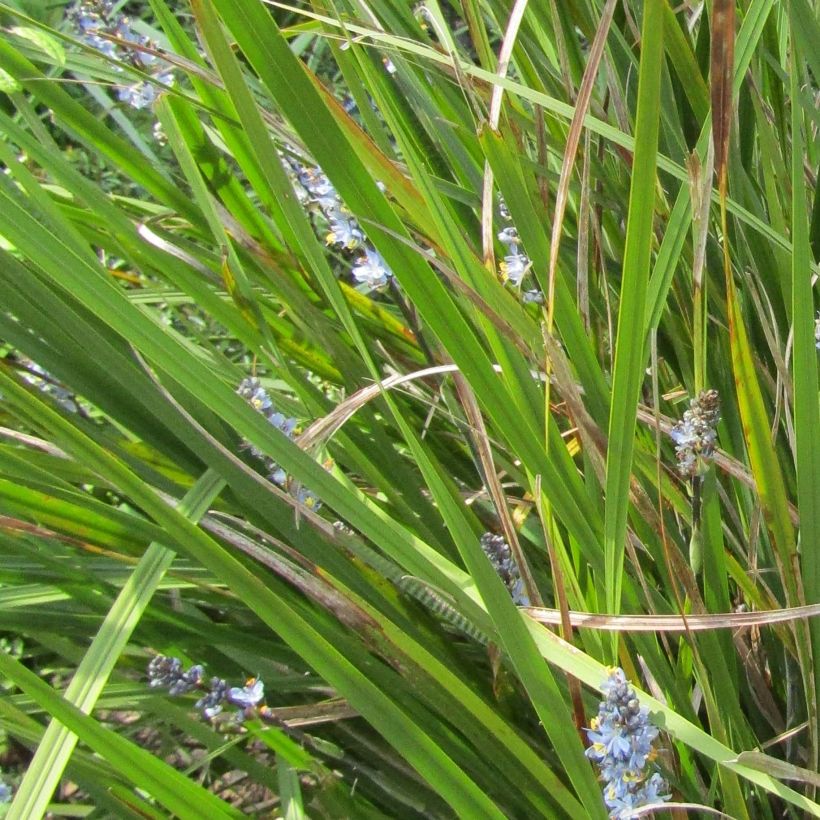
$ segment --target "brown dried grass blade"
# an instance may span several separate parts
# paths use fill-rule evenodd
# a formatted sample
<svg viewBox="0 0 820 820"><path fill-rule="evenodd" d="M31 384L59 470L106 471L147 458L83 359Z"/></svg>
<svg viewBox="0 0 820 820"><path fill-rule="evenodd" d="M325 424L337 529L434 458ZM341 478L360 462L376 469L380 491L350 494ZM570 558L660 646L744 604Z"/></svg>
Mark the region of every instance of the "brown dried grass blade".
<svg viewBox="0 0 820 820"><path fill-rule="evenodd" d="M820 788L820 773L809 770L760 752L754 751L740 752L735 762L757 770L766 772L772 776L784 780L794 780L809 784L816 788Z"/></svg>
<svg viewBox="0 0 820 820"><path fill-rule="evenodd" d="M685 617L674 615L607 615L570 611L569 617L573 627L619 632L667 632L706 631L718 629L740 629L808 619L820 616L820 603L774 610L750 612L689 615ZM562 623L560 610L529 607L522 610L539 623L558 626Z"/></svg>
<svg viewBox="0 0 820 820"><path fill-rule="evenodd" d="M714 148L715 169L719 185L724 187L728 156L732 115L732 89L734 58L735 26L735 0L713 0L710 64L710 88L712 111L712 132Z"/></svg>
<svg viewBox="0 0 820 820"><path fill-rule="evenodd" d="M547 303L548 307L548 327L551 333L554 295L554 287L563 221L567 203L569 184L583 127L584 120L588 112L595 80L604 51L604 47L616 4L616 0L607 0L589 55L576 102L575 110L568 134L556 196L550 250Z"/></svg>

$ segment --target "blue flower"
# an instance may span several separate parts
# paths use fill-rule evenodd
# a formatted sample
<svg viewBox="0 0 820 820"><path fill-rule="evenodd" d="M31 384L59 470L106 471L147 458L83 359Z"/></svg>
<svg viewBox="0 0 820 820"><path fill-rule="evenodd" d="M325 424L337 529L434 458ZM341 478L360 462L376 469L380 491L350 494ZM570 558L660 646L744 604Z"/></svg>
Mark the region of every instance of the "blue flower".
<svg viewBox="0 0 820 820"><path fill-rule="evenodd" d="M272 406L272 402L266 390L263 388L259 379L254 377L249 377L242 380L237 389L237 393L243 398L258 412L265 412Z"/></svg>
<svg viewBox="0 0 820 820"><path fill-rule="evenodd" d="M210 691L196 702L195 707L201 711L203 715L207 720L211 720L222 712L229 688L227 682L223 679L216 677L212 677L210 684Z"/></svg>
<svg viewBox="0 0 820 820"><path fill-rule="evenodd" d="M509 281L513 286L518 286L531 265L530 259L524 254L517 251L505 256L503 261L500 265L503 281Z"/></svg>
<svg viewBox="0 0 820 820"><path fill-rule="evenodd" d="M386 263L378 252L371 248L366 248L364 255L359 258L352 270L352 274L355 280L371 289L375 289L386 285L392 274Z"/></svg>
<svg viewBox="0 0 820 820"><path fill-rule="evenodd" d="M671 796L660 794L667 789L667 784L658 772L647 773L647 765L654 757L653 743L660 732L650 721L648 709L641 706L634 690L628 682L623 670L615 668L600 686L607 699L600 702L597 716L593 718L587 732L590 743L584 754L596 764L604 784L603 797L612 818L626 817L631 810L650 803L668 800Z"/></svg>
<svg viewBox="0 0 820 820"><path fill-rule="evenodd" d="M506 221L512 220L511 214L508 208L504 199L503 195L499 193L498 196L498 205L499 213L502 219Z"/></svg>
<svg viewBox="0 0 820 820"><path fill-rule="evenodd" d="M363 230L355 218L346 208L333 184L319 167L305 167L297 160L282 153L281 158L291 174L291 179L297 184L295 188L297 196L303 204L307 204L313 212L319 212L327 222L328 230L325 236L326 243L346 252L362 249L364 253L356 259L352 271L354 279L370 291L383 287L393 275L390 269L377 251L368 243ZM378 187L384 191L386 187L377 180Z"/></svg>
<svg viewBox="0 0 820 820"><path fill-rule="evenodd" d="M264 685L261 679L255 678L250 678L246 683L244 687L234 687L229 690L227 697L229 702L243 709L247 709L255 707L263 700L264 694Z"/></svg>
<svg viewBox="0 0 820 820"><path fill-rule="evenodd" d="M187 670L183 670L183 664L179 658L157 655L149 662L148 669L149 686L153 688L161 687L168 688L171 695L183 695L201 686L204 673L204 666L197 664Z"/></svg>
<svg viewBox="0 0 820 820"><path fill-rule="evenodd" d="M171 695L179 695L184 694L200 686L204 675L204 667L201 665L194 665L188 670L180 675L178 679L172 684L169 690Z"/></svg>
<svg viewBox="0 0 820 820"><path fill-rule="evenodd" d="M341 201L335 188L329 180L324 174L319 174L315 179L310 179L308 184L307 189L312 198L311 201L317 205L323 213L341 207Z"/></svg>
<svg viewBox="0 0 820 820"><path fill-rule="evenodd" d="M631 746L630 741L623 727L608 721L597 732L588 730L588 737L592 744L586 751L587 756L602 765L608 758L617 759L629 754Z"/></svg>
<svg viewBox="0 0 820 820"><path fill-rule="evenodd" d="M307 508L314 511L318 511L321 506L321 501L314 493L306 488L299 486L296 491L296 499Z"/></svg>
<svg viewBox="0 0 820 820"><path fill-rule="evenodd" d="M670 435L676 445L676 453L678 464L678 470L683 476L692 477L703 474L706 469L706 462L712 458L716 442L716 427L720 419L720 405L718 391L708 390L700 393L690 401L689 407L685 412L682 419L671 428Z"/></svg>
<svg viewBox="0 0 820 820"><path fill-rule="evenodd" d="M326 238L327 244L337 246L344 250L354 250L362 245L364 236L357 222L353 217L338 210L333 210L326 214L330 230Z"/></svg>
<svg viewBox="0 0 820 820"><path fill-rule="evenodd" d="M497 235L499 240L504 244L510 246L514 246L521 242L520 241L517 229L513 226L509 226L502 229Z"/></svg>
<svg viewBox="0 0 820 820"><path fill-rule="evenodd" d="M293 438L294 432L297 425L296 419L286 417L281 412L272 412L268 417L268 421L274 426L290 438Z"/></svg>
<svg viewBox="0 0 820 820"><path fill-rule="evenodd" d="M288 417L275 409L273 402L266 390L262 386L259 379L254 377L246 377L239 385L236 392L258 412L265 416L269 423L290 439L294 439L298 423L295 418ZM248 442L243 442L242 447L249 450L255 457L263 461L268 473L268 479L279 487L289 487L291 481L286 471L276 462L268 457L257 448ZM308 490L299 489L290 493L299 501L312 509L318 509L320 505L318 498Z"/></svg>
<svg viewBox="0 0 820 820"><path fill-rule="evenodd" d="M148 670L149 684L152 688L159 687L169 687L178 681L182 673L182 661L178 658L161 655L157 655L149 661Z"/></svg>
<svg viewBox="0 0 820 820"><path fill-rule="evenodd" d="M255 710L262 718L269 712L268 707L263 703L264 693L264 685L260 678L249 678L242 687L231 687L223 678L213 677L205 684L205 669L200 663L185 671L179 658L156 655L148 665L149 686L154 687L164 687L169 689L169 694L174 696L186 694L193 689L206 690L196 702L195 707L207 721L212 721L224 711L226 704L240 707L236 718L240 722L244 720L246 710Z"/></svg>
<svg viewBox="0 0 820 820"><path fill-rule="evenodd" d="M499 266L502 280L505 282L509 281L515 287L519 286L532 264L529 258L520 248L521 241L515 225L507 225L497 235L499 241L506 246L507 252ZM538 290L527 291L524 297L524 301L543 302L543 295ZM504 202L503 197L499 196L499 209L502 219L510 221L511 215Z"/></svg>
<svg viewBox="0 0 820 820"><path fill-rule="evenodd" d="M662 792L668 792L668 785L660 773L655 772L645 781L640 792L640 796L643 804L662 802L668 801L672 798L670 793L662 794Z"/></svg>

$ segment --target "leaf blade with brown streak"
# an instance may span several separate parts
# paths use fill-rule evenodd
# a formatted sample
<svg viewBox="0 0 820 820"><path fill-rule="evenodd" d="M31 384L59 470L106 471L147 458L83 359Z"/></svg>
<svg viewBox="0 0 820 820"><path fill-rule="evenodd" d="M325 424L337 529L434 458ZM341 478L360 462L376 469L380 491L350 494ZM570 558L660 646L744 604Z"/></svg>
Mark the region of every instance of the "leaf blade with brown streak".
<svg viewBox="0 0 820 820"><path fill-rule="evenodd" d="M712 131L715 154L715 170L720 186L725 175L728 158L732 113L732 87L735 33L735 0L714 0L712 16L712 34L710 60L710 92L712 108Z"/></svg>

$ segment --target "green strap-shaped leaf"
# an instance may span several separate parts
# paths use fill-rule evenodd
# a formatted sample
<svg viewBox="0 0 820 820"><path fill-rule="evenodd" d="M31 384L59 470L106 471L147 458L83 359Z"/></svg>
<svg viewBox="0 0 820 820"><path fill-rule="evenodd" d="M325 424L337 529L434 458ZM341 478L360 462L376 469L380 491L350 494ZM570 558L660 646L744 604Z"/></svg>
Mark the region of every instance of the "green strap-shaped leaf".
<svg viewBox="0 0 820 820"><path fill-rule="evenodd" d="M653 233L661 71L663 63L663 0L648 0L643 6L642 45L639 77L635 144L621 287L607 451L605 523L605 584L607 612L615 613L620 610L622 580L637 407L645 366L646 340L646 300Z"/></svg>
<svg viewBox="0 0 820 820"><path fill-rule="evenodd" d="M818 409L818 381L813 288L812 283L812 256L809 241L803 129L803 111L798 102L801 46L797 30L807 24L802 13L803 3L790 4L792 43L790 80L792 103L791 109L792 195L792 315L794 340L793 367L794 421L798 505L800 512L800 569L806 604L820 601L820 448L820 413ZM817 705L820 701L820 619L815 618L809 625L813 657L814 699L814 721L817 722Z"/></svg>

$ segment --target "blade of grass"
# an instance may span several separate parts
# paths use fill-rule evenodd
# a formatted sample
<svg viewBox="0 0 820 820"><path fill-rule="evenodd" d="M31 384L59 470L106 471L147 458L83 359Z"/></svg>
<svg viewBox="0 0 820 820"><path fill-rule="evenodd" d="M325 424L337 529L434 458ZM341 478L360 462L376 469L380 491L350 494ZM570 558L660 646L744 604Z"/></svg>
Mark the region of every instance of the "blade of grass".
<svg viewBox="0 0 820 820"><path fill-rule="evenodd" d="M605 586L607 611L616 615L620 610L621 593L637 407L645 366L646 338L645 308L653 233L657 150L658 146L659 115L658 111L663 60L663 2L649 0L644 4L635 145L623 266L608 437L605 520Z"/></svg>
<svg viewBox="0 0 820 820"><path fill-rule="evenodd" d="M459 68L464 74L489 85L496 84L530 102L568 121L572 119L575 110L574 106L538 90L506 77L502 77L463 61ZM754 0L745 18L736 46L736 59L738 67L748 66L774 0ZM450 57L419 43L350 23L345 23L351 32L367 36L377 43L384 43L418 56L434 64L449 65ZM727 203L730 213L775 244L790 251L790 241L775 231L762 219L750 211L737 201L730 198ZM635 148L635 138L593 115L587 115L584 120L584 127L632 153ZM686 168L663 154L657 153L658 168L672 175L675 179L685 182L688 178ZM340 23L332 18L307 12L299 12L307 16L319 19L331 26L339 27ZM734 83L735 90L742 82L744 74L736 71ZM712 197L717 201L716 192Z"/></svg>
<svg viewBox="0 0 820 820"><path fill-rule="evenodd" d="M543 473L546 485L554 470L537 444L537 434L528 424L525 428L513 402L504 399L488 357L482 348L473 329L464 319L452 297L424 259L414 252L405 229L375 183L354 153L344 154L345 137L323 103L317 99L313 86L264 8L248 0L217 0L215 6L225 12L224 19L270 92L296 127L348 206L361 218L366 216L370 236L427 322L460 367L499 430L503 430L522 460L530 464L534 473ZM587 517L577 509L578 500L572 499L557 480L553 485L556 512L577 534L580 542L596 540Z"/></svg>
<svg viewBox="0 0 820 820"><path fill-rule="evenodd" d="M814 329L812 271L807 204L807 190L804 166L803 111L797 103L802 49L796 32L803 18L790 6L792 41L790 81L792 102L791 119L792 254L791 267L793 354L793 389L797 499L800 512L800 575L806 603L820 602L820 500L816 489L820 486L820 415L818 411L818 376ZM809 625L813 656L814 704L820 703L820 620L816 619ZM816 755L812 763L817 767Z"/></svg>

